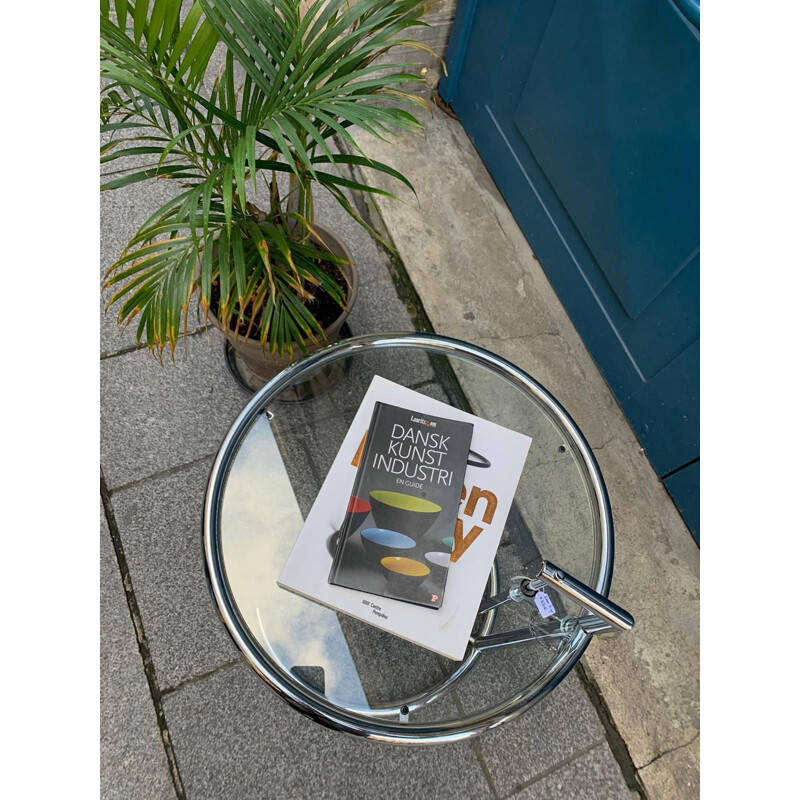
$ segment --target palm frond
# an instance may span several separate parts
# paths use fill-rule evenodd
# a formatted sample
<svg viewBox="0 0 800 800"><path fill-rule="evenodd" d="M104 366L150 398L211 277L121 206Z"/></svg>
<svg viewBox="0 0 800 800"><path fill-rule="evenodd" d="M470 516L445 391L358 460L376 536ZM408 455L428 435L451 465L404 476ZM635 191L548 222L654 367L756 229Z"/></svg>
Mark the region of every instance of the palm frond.
<svg viewBox="0 0 800 800"><path fill-rule="evenodd" d="M366 157L358 148L352 129L388 140L421 125L405 107L427 106L407 85L423 81L407 63L386 64L385 54L395 47L428 47L407 37L409 31L423 24L424 0L315 0L304 13L298 0L101 0L101 132L108 137L101 147L101 164L110 166L101 189L112 190L151 179L176 181L182 190L144 222L107 275L121 325L138 318L137 333L160 356L165 346L174 349L193 293L206 313L212 307L221 326L236 335L250 335L281 357L324 335L306 300L320 289L342 306L347 298L323 264L341 266L341 260L322 250L314 225L312 187L325 188L370 234L380 239L352 204L347 191L393 195L355 179L352 169L379 171L414 189L401 172ZM255 206L258 172L263 173L270 188L269 209L262 211ZM225 61L212 81L208 73L217 45L224 47ZM355 153L339 153L330 144L337 134ZM289 177L291 191L281 193L275 176L281 173Z"/></svg>

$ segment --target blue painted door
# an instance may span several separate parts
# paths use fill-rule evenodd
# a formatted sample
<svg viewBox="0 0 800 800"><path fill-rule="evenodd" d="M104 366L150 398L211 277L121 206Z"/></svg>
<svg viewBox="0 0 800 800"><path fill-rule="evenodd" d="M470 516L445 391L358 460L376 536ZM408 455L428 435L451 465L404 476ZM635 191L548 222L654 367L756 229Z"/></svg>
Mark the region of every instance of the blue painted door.
<svg viewBox="0 0 800 800"><path fill-rule="evenodd" d="M449 76L439 85L442 98L452 106L492 174L555 289L631 423L647 455L699 541L699 5L693 0L460 0L447 55Z"/></svg>

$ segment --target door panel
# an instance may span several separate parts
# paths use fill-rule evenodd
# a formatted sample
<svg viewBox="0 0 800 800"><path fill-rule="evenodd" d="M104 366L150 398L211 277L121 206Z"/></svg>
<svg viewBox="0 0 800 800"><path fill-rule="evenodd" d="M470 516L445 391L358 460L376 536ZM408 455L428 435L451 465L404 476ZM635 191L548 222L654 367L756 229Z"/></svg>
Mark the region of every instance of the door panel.
<svg viewBox="0 0 800 800"><path fill-rule="evenodd" d="M629 317L635 319L663 291L695 254L699 241L699 195L685 190L698 185L699 86L687 78L686 64L699 59L696 39L681 36L686 24L662 2L632 3L576 3L567 1L557 3L533 61L513 119L527 145L570 216Z"/></svg>
<svg viewBox="0 0 800 800"><path fill-rule="evenodd" d="M649 381L642 383L637 391L620 404L656 471L662 477L699 457L700 446L699 439L699 338Z"/></svg>
<svg viewBox="0 0 800 800"><path fill-rule="evenodd" d="M675 353L679 354L695 342L700 335L699 312L699 284L700 264L699 253L672 281L668 291L662 291L638 318L623 323L619 330L630 351L636 353L637 365L646 381L653 378L672 361Z"/></svg>
<svg viewBox="0 0 800 800"><path fill-rule="evenodd" d="M699 33L670 0L629 0L625 2L550 0L532 3L521 0L466 0L459 5L448 54L450 77L439 86L476 146L588 348L625 411L659 475L670 475L699 457Z"/></svg>
<svg viewBox="0 0 800 800"><path fill-rule="evenodd" d="M700 536L700 466L698 461L678 471L673 475L665 479L664 483L674 500L698 544Z"/></svg>

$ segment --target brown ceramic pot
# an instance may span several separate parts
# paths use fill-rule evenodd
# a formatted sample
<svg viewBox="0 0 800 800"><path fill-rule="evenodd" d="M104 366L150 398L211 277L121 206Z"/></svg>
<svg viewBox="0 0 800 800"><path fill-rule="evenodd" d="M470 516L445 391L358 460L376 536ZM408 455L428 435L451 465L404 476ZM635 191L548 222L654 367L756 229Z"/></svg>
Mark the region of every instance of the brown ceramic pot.
<svg viewBox="0 0 800 800"><path fill-rule="evenodd" d="M324 329L325 338L317 344L308 339L303 340L308 350L312 352L336 340L339 332L355 303L358 289L358 275L352 256L344 243L332 232L319 223L315 223L314 229L334 255L346 259L348 263L341 266L348 285L346 304L338 318L330 325ZM234 337L233 333L229 330L223 332L237 356L256 377L266 382L279 373L293 361L305 354L300 347L294 346L294 357L281 359L270 356L269 349L263 350L259 340L240 336ZM222 331L218 320L210 309L209 316L214 324Z"/></svg>

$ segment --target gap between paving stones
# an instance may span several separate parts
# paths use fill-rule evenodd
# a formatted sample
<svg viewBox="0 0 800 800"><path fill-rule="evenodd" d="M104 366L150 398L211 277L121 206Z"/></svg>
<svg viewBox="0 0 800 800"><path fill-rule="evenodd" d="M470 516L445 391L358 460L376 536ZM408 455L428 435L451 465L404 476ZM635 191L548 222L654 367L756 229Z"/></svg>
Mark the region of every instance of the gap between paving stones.
<svg viewBox="0 0 800 800"><path fill-rule="evenodd" d="M100 354L100 361L148 348L146 343L139 343L137 344L128 346L115 351ZM202 327L188 331L184 334L181 334L181 340L208 332L211 326L203 325Z"/></svg>
<svg viewBox="0 0 800 800"><path fill-rule="evenodd" d="M596 710L606 733L606 738L613 756L619 765L626 783L631 790L636 792L645 800L647 796L629 750L612 717L598 685L589 674L583 663L580 660L576 666L576 670L581 682Z"/></svg>
<svg viewBox="0 0 800 800"><path fill-rule="evenodd" d="M170 476L190 468L201 462L212 459L217 451L206 454L174 466L164 470L158 471L149 475L107 490L110 496L128 489L135 488L151 481Z"/></svg>
<svg viewBox="0 0 800 800"><path fill-rule="evenodd" d="M472 747L478 762L486 780L493 797L499 799L499 795L489 769L484 757L478 740L474 739L472 741ZM462 715L463 713L463 709L461 709Z"/></svg>
<svg viewBox="0 0 800 800"><path fill-rule="evenodd" d="M119 532L105 479L101 470L100 493L105 515L122 580L124 590L134 628L145 675L156 715L157 722L169 768L171 778L178 800L187 800L165 716L162 701L162 694L158 686L148 643L142 622Z"/></svg>
<svg viewBox="0 0 800 800"><path fill-rule="evenodd" d="M508 800L521 791L531 786L541 780L585 756L603 743L601 740L585 747L573 754L569 757L551 766L539 773L529 780L516 786L513 791L503 796L500 800Z"/></svg>

